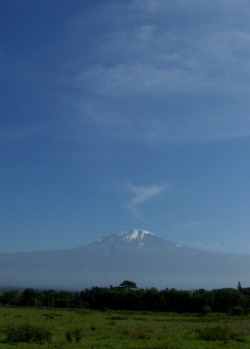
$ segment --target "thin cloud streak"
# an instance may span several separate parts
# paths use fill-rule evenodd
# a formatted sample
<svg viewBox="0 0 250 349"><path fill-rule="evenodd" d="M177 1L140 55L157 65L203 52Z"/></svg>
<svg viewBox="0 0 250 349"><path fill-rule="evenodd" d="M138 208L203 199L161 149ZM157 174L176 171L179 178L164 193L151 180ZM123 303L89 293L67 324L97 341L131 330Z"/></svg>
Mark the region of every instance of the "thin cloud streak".
<svg viewBox="0 0 250 349"><path fill-rule="evenodd" d="M40 132L47 128L47 125L42 123L38 123L36 124L29 124L24 126L9 128L0 128L0 144L3 143L7 143L12 142L16 140L22 140L30 137L31 136Z"/></svg>
<svg viewBox="0 0 250 349"><path fill-rule="evenodd" d="M142 219L142 215L140 210L139 207L145 203L149 201L163 193L163 191L168 190L172 187L171 186L170 184L159 185L143 186L136 186L129 184L127 184L128 190L132 193L132 197L127 205L127 209L132 212L135 217L141 219Z"/></svg>
<svg viewBox="0 0 250 349"><path fill-rule="evenodd" d="M95 44L88 43L82 54L82 61L88 64L80 63L71 82L80 92L77 102L79 119L84 124L92 124L103 138L155 144L207 142L250 136L250 125L247 87L250 79L249 58L250 27L245 20L250 8L247 3L243 2L247 9L239 9L239 3L230 2L226 7L223 0L201 6L198 1L188 1L185 6L179 1L146 1L142 3L138 1L125 3L104 4L87 18L87 14L78 17L72 36L92 29L95 34ZM103 30L96 30L97 18ZM233 15L236 10L239 16L237 20ZM225 19L221 27L221 15ZM173 18L179 20L173 24Z"/></svg>
<svg viewBox="0 0 250 349"><path fill-rule="evenodd" d="M195 232L197 232L197 229L199 229L203 230L205 226L209 223L209 220L190 220L192 221L188 221L182 224L179 224L173 227L175 231L179 234L185 234L189 235Z"/></svg>

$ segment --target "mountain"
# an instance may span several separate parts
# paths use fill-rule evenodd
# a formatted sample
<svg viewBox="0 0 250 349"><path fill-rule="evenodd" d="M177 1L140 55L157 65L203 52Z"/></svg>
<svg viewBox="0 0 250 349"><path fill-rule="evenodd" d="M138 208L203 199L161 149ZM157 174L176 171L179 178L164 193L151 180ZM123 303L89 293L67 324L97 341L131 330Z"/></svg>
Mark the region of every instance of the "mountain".
<svg viewBox="0 0 250 349"><path fill-rule="evenodd" d="M20 253L0 254L0 286L45 288L62 289L83 289L88 287L118 285L124 280L134 281L140 287L175 288L184 289L236 287L238 281L247 286L250 281L250 255L232 254L205 251L179 245L165 240L150 232L142 230L134 230L105 236L97 241L81 247L70 249L51 251Z"/></svg>

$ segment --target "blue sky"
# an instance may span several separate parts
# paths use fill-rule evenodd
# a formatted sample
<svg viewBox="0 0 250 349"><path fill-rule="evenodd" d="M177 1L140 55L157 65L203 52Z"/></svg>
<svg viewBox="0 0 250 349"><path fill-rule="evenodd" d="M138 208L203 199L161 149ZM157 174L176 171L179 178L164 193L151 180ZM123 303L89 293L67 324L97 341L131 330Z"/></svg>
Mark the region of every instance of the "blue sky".
<svg viewBox="0 0 250 349"><path fill-rule="evenodd" d="M1 91L0 112L0 252L27 251L75 247L91 242L106 234L137 228L149 230L168 240L194 247L225 252L250 253L250 162L249 158L250 140L250 2L242 0L119 0L113 1L67 0L5 0L0 4L0 87Z"/></svg>

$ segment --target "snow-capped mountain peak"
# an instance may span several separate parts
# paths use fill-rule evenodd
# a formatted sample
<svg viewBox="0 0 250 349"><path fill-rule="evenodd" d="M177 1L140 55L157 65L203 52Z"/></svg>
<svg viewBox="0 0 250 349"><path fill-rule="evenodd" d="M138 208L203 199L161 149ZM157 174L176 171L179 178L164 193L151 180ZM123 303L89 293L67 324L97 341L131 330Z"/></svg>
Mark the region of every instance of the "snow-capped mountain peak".
<svg viewBox="0 0 250 349"><path fill-rule="evenodd" d="M107 235L99 239L99 243L103 244L107 246L112 246L116 245L125 246L140 246L140 247L150 244L154 243L159 240L158 239L156 235L148 231L144 230L135 229L133 230L124 231L118 234L113 234Z"/></svg>
<svg viewBox="0 0 250 349"><path fill-rule="evenodd" d="M119 234L118 236L123 240L133 241L134 240L142 240L146 238L147 237L151 236L155 236L156 235L148 231L144 230L141 230L135 229L131 231L125 231Z"/></svg>

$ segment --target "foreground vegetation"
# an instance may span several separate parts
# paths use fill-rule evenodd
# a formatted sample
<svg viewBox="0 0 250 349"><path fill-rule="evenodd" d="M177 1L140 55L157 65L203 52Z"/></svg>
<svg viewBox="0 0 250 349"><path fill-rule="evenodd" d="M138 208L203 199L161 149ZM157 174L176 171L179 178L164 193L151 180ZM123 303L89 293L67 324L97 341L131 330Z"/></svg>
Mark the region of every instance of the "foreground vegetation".
<svg viewBox="0 0 250 349"><path fill-rule="evenodd" d="M25 307L29 306L59 308L82 308L96 310L124 310L170 312L183 313L195 313L206 314L210 312L222 312L234 315L247 315L250 311L250 288L243 288L239 285L237 289L229 288L210 290L210 291L202 289L190 291L171 289L157 290L156 288L142 289L136 288L136 284L130 281L125 281L117 287L94 287L78 292L47 290L37 290L29 288L22 291L14 290L9 290L0 294L0 304L4 305Z"/></svg>
<svg viewBox="0 0 250 349"><path fill-rule="evenodd" d="M203 289L190 291L172 289L158 290L154 288L146 289L138 289L135 283L125 280L120 286L105 288L95 287L79 292L28 289L22 290L8 290L0 293L0 349L7 349L14 348L25 349L47 348L52 349L84 348L89 349L186 349L223 349L250 348L250 289L241 287L239 282L237 289L228 288L208 291Z"/></svg>
<svg viewBox="0 0 250 349"><path fill-rule="evenodd" d="M39 348L62 349L73 348L103 349L107 348L122 349L200 349L240 348L245 349L250 347L250 316L235 316L223 314L211 314L207 315L145 312L125 311L99 311L79 309L56 309L18 308L2 306L0 310L0 349L16 348L21 349L35 349Z"/></svg>

